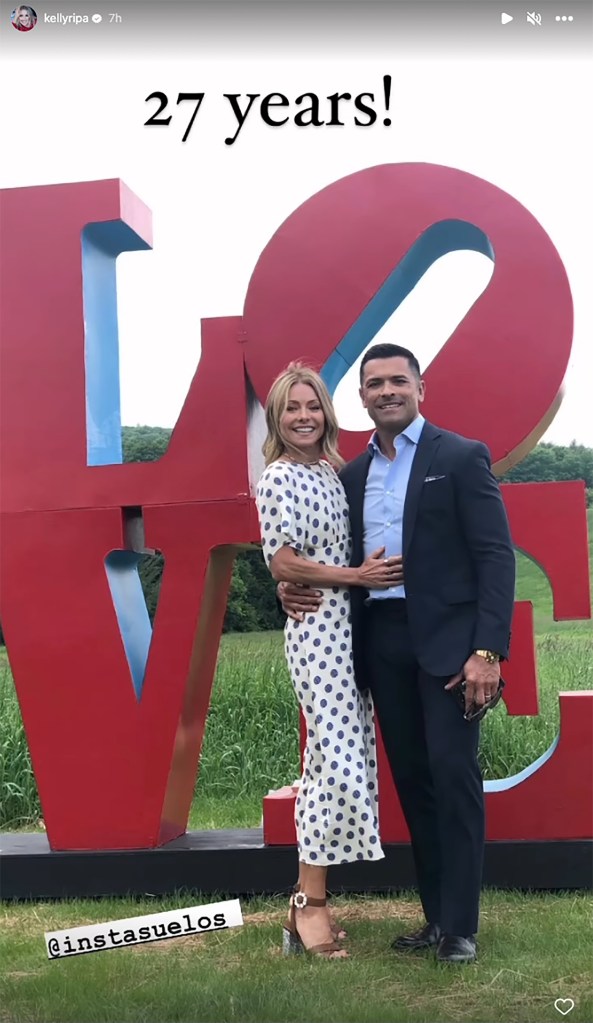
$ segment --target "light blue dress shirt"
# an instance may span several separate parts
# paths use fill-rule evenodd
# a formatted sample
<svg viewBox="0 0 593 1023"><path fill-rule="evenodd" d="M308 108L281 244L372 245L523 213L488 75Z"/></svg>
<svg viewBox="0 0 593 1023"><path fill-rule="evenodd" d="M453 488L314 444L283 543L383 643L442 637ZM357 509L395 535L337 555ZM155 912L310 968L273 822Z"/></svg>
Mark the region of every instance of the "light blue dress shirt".
<svg viewBox="0 0 593 1023"><path fill-rule="evenodd" d="M416 451L425 420L422 415L418 415L413 421L394 441L396 455L392 462L382 453L374 432L368 446L372 458L365 487L363 518L363 542L365 558L378 548L385 546L385 557L402 554L403 511L407 488ZM369 590L369 598L375 600L397 598L405 598L405 587L401 585L385 590Z"/></svg>

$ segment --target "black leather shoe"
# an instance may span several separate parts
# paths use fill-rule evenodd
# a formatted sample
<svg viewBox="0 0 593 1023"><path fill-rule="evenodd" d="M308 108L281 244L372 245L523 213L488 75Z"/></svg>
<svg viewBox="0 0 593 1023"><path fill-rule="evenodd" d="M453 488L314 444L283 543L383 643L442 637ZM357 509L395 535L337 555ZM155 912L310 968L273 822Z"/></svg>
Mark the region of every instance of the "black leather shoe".
<svg viewBox="0 0 593 1023"><path fill-rule="evenodd" d="M441 930L439 924L427 923L422 929L414 933L397 937L391 944L391 948L397 951L414 951L428 949L436 946L441 936Z"/></svg>
<svg viewBox="0 0 593 1023"><path fill-rule="evenodd" d="M476 941L474 936L465 937L461 936L445 934L441 938L438 944L436 955L438 961L450 963L470 963L475 961L477 956Z"/></svg>

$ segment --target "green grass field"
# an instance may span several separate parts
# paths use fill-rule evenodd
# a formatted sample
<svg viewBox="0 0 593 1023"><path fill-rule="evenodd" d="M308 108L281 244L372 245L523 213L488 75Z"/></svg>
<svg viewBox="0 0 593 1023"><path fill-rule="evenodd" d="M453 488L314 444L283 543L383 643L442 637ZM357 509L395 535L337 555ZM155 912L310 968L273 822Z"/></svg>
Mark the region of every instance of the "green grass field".
<svg viewBox="0 0 593 1023"><path fill-rule="evenodd" d="M283 654L282 632L261 633L227 634L222 639L190 825L194 829L225 826L220 821L229 821L229 809L233 806L236 826L256 826L261 818L261 799L269 790L292 782L299 774L298 711ZM517 599L532 599L537 643L540 707L537 718L508 717L504 705L486 718L482 731L481 762L486 779L504 778L527 767L551 745L558 731L558 692L579 689L593 689L593 629L590 621L553 622L551 588L542 570L522 554L518 555ZM35 827L41 814L22 722L5 651L0 648L0 826L6 830ZM593 508L589 510L591 574L593 578Z"/></svg>
<svg viewBox="0 0 593 1023"><path fill-rule="evenodd" d="M335 913L347 928L350 960L324 961L301 957L286 959L280 953L281 926L285 912L285 899L243 901L244 926L224 932L186 937L51 961L47 959L43 932L217 902L212 896L145 900L100 900L0 907L0 1022L7 1023L117 1023L167 1023L191 1021L242 1023L318 1021L322 1023L438 1023L442 1021L477 1023L545 1023L561 1018L553 1003L558 998L574 999L571 1023L591 1022L593 1010L590 952L591 942L591 904L584 895L526 896L514 893L484 892L478 963L469 967L442 967L429 954L397 955L388 948L394 936L418 924L418 905L414 897L335 899Z"/></svg>
<svg viewBox="0 0 593 1023"><path fill-rule="evenodd" d="M227 635L223 639L205 735L190 827L197 829L226 826L254 826L260 822L262 797L270 790L292 782L300 773L298 710L283 656L282 633ZM582 630L554 632L551 628L537 639L540 704L540 714L535 717L508 717L504 705L487 717L483 725L480 758L486 779L503 778L522 770L548 749L557 734L559 723L558 692L579 689L593 689L593 636ZM0 826L5 830L34 827L41 814L22 722L10 674L6 666L0 672ZM221 816L227 819L230 800L236 811L236 821L221 825Z"/></svg>

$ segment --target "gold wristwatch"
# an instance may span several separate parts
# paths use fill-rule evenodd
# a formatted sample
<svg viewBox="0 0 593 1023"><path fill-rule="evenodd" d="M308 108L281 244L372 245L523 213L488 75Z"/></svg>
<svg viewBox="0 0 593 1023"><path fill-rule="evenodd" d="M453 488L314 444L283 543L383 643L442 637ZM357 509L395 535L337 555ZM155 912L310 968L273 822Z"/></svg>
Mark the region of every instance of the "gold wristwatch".
<svg viewBox="0 0 593 1023"><path fill-rule="evenodd" d="M473 653L484 658L487 662L491 664L498 663L500 660L500 656L498 653L488 650L481 649L473 650Z"/></svg>

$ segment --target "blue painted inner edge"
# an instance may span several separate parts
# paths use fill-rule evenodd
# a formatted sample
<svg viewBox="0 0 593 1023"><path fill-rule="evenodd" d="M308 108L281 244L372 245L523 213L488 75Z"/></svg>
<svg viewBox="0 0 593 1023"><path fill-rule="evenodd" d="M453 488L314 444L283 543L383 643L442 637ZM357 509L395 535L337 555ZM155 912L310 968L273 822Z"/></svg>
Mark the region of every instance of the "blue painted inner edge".
<svg viewBox="0 0 593 1023"><path fill-rule="evenodd" d="M86 395L87 465L122 464L122 454L116 259L124 251L148 250L151 246L127 225L119 220L87 224L81 233ZM152 634L152 630L138 571L141 555L131 551L112 551L105 560L106 573L137 699L140 700Z"/></svg>
<svg viewBox="0 0 593 1023"><path fill-rule="evenodd" d="M137 567L143 555L131 551L117 550L112 552L105 558L105 567L117 618L136 696L139 701L141 697L152 634L152 628Z"/></svg>
<svg viewBox="0 0 593 1023"><path fill-rule="evenodd" d="M332 396L340 381L368 346L370 342L435 261L450 252L462 250L477 251L494 261L494 251L487 235L473 224L459 220L445 220L434 224L421 235L383 284L339 343L322 368L321 375Z"/></svg>
<svg viewBox="0 0 593 1023"><path fill-rule="evenodd" d="M485 792L491 791L495 792L508 790L520 784L542 767L544 763L548 761L555 751L559 741L559 734L553 741L550 747L542 755L520 772L506 778L487 781L484 781L483 786Z"/></svg>
<svg viewBox="0 0 593 1023"><path fill-rule="evenodd" d="M122 463L119 356L116 278L116 259L121 252L151 249L149 245L127 225L120 220L88 224L82 231L82 278L85 344L87 462L90 466Z"/></svg>

